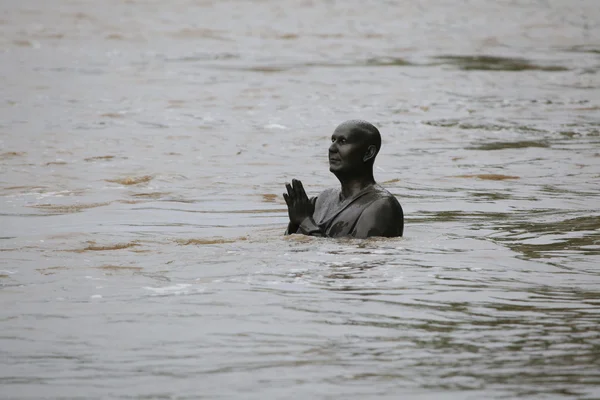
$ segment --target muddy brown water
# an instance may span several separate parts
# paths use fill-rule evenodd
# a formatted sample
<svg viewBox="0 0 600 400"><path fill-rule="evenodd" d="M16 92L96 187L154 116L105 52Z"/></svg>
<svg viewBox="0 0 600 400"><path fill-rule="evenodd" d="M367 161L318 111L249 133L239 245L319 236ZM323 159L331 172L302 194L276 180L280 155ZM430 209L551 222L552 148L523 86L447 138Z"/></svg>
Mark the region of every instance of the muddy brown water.
<svg viewBox="0 0 600 400"><path fill-rule="evenodd" d="M0 397L14 399L49 398L398 399L600 398L600 8L595 0L501 1L190 1L21 1L0 1ZM407 215L404 239L334 240L282 235L286 224L284 182L299 177L311 195L338 183L327 169L327 146L335 125L352 117L375 122L383 134L383 147L376 164L376 179L398 197Z"/></svg>

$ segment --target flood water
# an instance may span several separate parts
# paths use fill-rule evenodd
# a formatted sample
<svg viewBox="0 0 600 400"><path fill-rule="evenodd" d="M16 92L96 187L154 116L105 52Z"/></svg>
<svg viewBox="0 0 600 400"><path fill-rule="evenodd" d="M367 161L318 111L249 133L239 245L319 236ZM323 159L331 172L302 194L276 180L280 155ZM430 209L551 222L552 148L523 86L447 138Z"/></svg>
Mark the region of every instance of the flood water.
<svg viewBox="0 0 600 400"><path fill-rule="evenodd" d="M169 399L413 399L600 398L600 8L596 0L246 1L4 0L0 8L0 397L9 399L58 398ZM405 238L356 240L283 236L288 217L281 193L292 178L301 179L310 196L338 183L327 167L328 140L336 125L349 118L367 119L379 126L384 142L376 163L375 179L398 197L406 215Z"/></svg>

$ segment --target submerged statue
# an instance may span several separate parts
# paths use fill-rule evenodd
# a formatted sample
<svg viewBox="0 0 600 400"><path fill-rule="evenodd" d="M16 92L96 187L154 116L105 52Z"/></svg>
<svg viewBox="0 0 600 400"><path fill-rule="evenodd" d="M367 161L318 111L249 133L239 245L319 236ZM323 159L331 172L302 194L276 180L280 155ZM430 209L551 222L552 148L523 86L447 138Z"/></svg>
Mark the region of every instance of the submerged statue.
<svg viewBox="0 0 600 400"><path fill-rule="evenodd" d="M330 171L337 177L341 184L341 188L327 189L316 197L309 199L300 180L293 179L291 184L286 184L287 193L282 194L288 207L289 222L286 234L296 233L314 236L367 238L372 236L395 237L403 235L404 217L402 207L393 195L375 182L373 175L373 164L381 146L381 137L377 128L368 122L359 120L351 120L338 125L331 138L332 143L329 149L329 159Z"/></svg>

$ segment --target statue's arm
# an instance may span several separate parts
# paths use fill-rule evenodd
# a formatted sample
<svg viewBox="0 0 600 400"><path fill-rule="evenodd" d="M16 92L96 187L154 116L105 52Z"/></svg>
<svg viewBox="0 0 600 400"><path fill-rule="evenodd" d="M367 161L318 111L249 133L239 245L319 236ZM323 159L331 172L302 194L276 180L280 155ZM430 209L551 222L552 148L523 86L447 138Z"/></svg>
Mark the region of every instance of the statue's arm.
<svg viewBox="0 0 600 400"><path fill-rule="evenodd" d="M296 232L299 233L310 236L315 236L324 237L327 235L319 227L314 220L313 217L306 217L300 224Z"/></svg>
<svg viewBox="0 0 600 400"><path fill-rule="evenodd" d="M357 238L365 238L374 236L387 237L397 237L403 235L403 230L404 220L403 211L399 203L393 198L386 197L375 201L362 212L356 224L353 236Z"/></svg>

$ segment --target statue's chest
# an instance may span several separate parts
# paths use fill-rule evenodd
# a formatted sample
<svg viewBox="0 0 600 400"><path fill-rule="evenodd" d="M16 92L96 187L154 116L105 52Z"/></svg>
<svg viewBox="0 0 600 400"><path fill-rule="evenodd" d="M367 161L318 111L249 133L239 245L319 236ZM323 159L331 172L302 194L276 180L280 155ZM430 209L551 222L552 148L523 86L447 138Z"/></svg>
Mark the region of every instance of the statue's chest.
<svg viewBox="0 0 600 400"><path fill-rule="evenodd" d="M364 209L364 205L359 203L343 204L339 203L337 204L327 204L315 211L315 221L320 227L326 231L327 235L332 237L343 236L348 236L351 232Z"/></svg>

